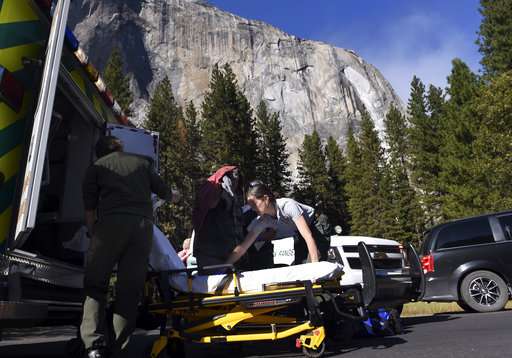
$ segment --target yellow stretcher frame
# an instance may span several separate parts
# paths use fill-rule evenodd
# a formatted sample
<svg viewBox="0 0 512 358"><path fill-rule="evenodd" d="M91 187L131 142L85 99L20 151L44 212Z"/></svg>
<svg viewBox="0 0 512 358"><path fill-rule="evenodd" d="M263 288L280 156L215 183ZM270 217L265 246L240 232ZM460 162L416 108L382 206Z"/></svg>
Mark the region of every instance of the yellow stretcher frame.
<svg viewBox="0 0 512 358"><path fill-rule="evenodd" d="M191 293L181 294L174 297L166 297L166 293L172 291L168 285L168 274L187 271L190 289L193 270L188 269L161 273L148 282L146 297L154 296L155 286L162 295L149 304L148 309L152 313L163 318L160 335L151 348L150 357L155 358L165 357L167 352L174 357L184 354L183 347L184 341L204 344L258 341L273 341L299 335L296 341L297 348L302 348L304 354L309 357L322 357L325 347L325 330L318 307L318 297L326 294L330 295L341 293L340 278L325 281L319 284L313 284L307 280L267 286L265 291L253 293L244 293L239 291L239 282L236 271L232 271L235 289L233 294L221 295L204 295ZM287 316L285 309L293 304L300 304L304 301L307 315L304 319ZM168 319L173 320L173 325L167 328ZM359 300L352 298L355 303Z"/></svg>

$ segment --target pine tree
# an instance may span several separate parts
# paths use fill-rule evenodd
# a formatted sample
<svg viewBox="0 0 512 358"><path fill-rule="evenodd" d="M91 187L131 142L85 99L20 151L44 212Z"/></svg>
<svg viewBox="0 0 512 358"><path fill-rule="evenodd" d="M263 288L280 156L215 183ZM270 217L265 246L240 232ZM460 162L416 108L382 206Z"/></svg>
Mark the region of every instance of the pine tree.
<svg viewBox="0 0 512 358"><path fill-rule="evenodd" d="M369 225L369 213L366 212L366 206L365 199L367 196L366 189L359 185L362 181L363 174L361 152L360 146L355 136L354 130L352 126L350 126L347 135L347 166L346 175L347 181L346 186L346 190L348 198L348 207L351 218L350 223L350 230L351 234L367 234L366 229Z"/></svg>
<svg viewBox="0 0 512 358"><path fill-rule="evenodd" d="M282 134L282 129L278 113L269 113L266 103L262 100L258 106L256 112L256 132L258 136L258 165L257 170L259 178L270 187L272 191L284 195L289 191L290 179L290 173L288 169L288 159L289 155L286 146L286 141Z"/></svg>
<svg viewBox="0 0 512 358"><path fill-rule="evenodd" d="M489 84L483 89L478 101L474 106L474 115L481 120L473 146L474 159L469 169L469 173L472 180L471 184L474 189L472 214L510 209L512 206L512 149L512 132L510 128L512 120L512 70L493 78Z"/></svg>
<svg viewBox="0 0 512 358"><path fill-rule="evenodd" d="M443 192L442 203L444 218L451 219L463 217L475 212L473 201L476 189L471 182L471 177L469 169L473 162L474 156L472 147L479 126L480 118L474 113L473 104L477 97L479 84L477 77L464 62L455 58L452 62L452 71L448 78L448 84L447 91L449 99L446 105L446 114L443 122L441 155L442 159L441 164L440 184Z"/></svg>
<svg viewBox="0 0 512 358"><path fill-rule="evenodd" d="M314 191L312 182L313 180L308 170L308 165L314 155L310 152L312 137L306 134L304 137L302 145L298 150L298 156L297 169L298 177L293 186L293 191L292 196L297 200L306 204L313 205L317 199ZM320 160L322 159L317 157L316 160Z"/></svg>
<svg viewBox="0 0 512 358"><path fill-rule="evenodd" d="M482 63L485 73L491 76L495 76L507 71L512 70L512 0L480 0L480 12L483 18L479 30L479 36L476 42L479 46L479 50L482 55L481 65Z"/></svg>
<svg viewBox="0 0 512 358"><path fill-rule="evenodd" d="M131 106L133 99L133 94L130 88L129 77L124 74L123 69L124 64L122 58L119 48L114 47L107 62L103 76L105 83L115 99L119 104L125 115L130 116L132 115Z"/></svg>
<svg viewBox="0 0 512 358"><path fill-rule="evenodd" d="M177 237L177 243L189 235L185 224L187 212L181 204L187 199L186 190L184 191L184 171L181 165L183 162L182 158L183 152L183 136L180 132L181 123L183 122L183 117L173 95L170 81L166 76L157 86L150 100L149 110L143 127L160 133L160 174L166 183L170 184L177 188L183 194L184 198L180 204L174 204L166 203L158 210L158 220L160 225L165 233Z"/></svg>
<svg viewBox="0 0 512 358"><path fill-rule="evenodd" d="M400 212L398 205L398 198L399 194L396 185L397 178L395 178L393 170L389 163L384 161L381 168L381 173L378 184L378 193L377 212L379 213L378 222L378 231L373 234L373 235L387 239L396 240L402 242L407 241L411 238L404 234L404 229L401 227Z"/></svg>
<svg viewBox="0 0 512 358"><path fill-rule="evenodd" d="M207 174L202 172L201 165L203 159L200 151L201 141L201 137L200 126L198 120L198 114L194 104L191 100L185 108L185 124L187 131L187 149L189 156L190 163L188 176L192 179L195 184L199 184L199 181Z"/></svg>
<svg viewBox="0 0 512 358"><path fill-rule="evenodd" d="M367 190L367 196L365 200L367 209L367 213L370 217L369 225L366 230L371 236L383 237L382 218L382 213L381 206L382 198L380 194L380 188L383 172L383 166L384 160L383 155L383 151L379 137L369 113L365 111L362 116L361 125L361 132L359 136L359 142L361 153L362 178L361 185Z"/></svg>
<svg viewBox="0 0 512 358"><path fill-rule="evenodd" d="M325 153L328 171L327 172L330 185L331 197L326 214L329 218L330 222L336 225L340 225L342 228L344 233L349 233L350 229L349 225L350 219L348 211L348 197L346 191L346 180L347 162L342 150L338 145L335 139L331 136L329 136L325 149Z"/></svg>
<svg viewBox="0 0 512 358"><path fill-rule="evenodd" d="M202 159L199 149L201 138L197 116L197 112L191 100L186 107L184 117L178 117L178 132L181 132L180 141L181 150L179 152L181 157L180 162L177 166L181 170L182 182L181 190L182 194L182 199L180 203L180 209L183 217L180 223L182 230L182 237L186 238L192 232L192 225L191 221L192 215L192 211L196 198L197 189L203 181L205 175L202 171L201 163Z"/></svg>
<svg viewBox="0 0 512 358"><path fill-rule="evenodd" d="M445 119L446 111L446 103L445 96L441 88L430 85L426 97L427 101L428 123L429 125L427 134L432 135L429 139L430 147L429 155L430 161L426 169L430 168L431 176L428 178L429 184L426 188L429 194L422 200L428 209L428 212L431 222L440 222L443 218L441 205L443 193L440 182L441 164L442 160L440 154L442 143L442 133L443 123Z"/></svg>
<svg viewBox="0 0 512 358"><path fill-rule="evenodd" d="M420 79L414 76L411 85L411 95L408 103L409 123L408 137L410 146L409 147L411 156L410 163L412 184L420 191L420 199L422 206L426 213L427 224L432 225L438 222L441 218L441 209L439 206L440 197L439 186L440 160L439 155L440 145L439 132L443 109L442 108L444 102L440 90L432 86L429 89L428 97L425 93L425 88Z"/></svg>
<svg viewBox="0 0 512 358"><path fill-rule="evenodd" d="M385 136L388 147L388 164L385 168L385 172L381 188L381 194L383 201L386 205L384 219L386 230L383 237L400 241L404 243L409 242L418 243L423 230L423 213L419 205L416 193L411 186L408 174L409 160L407 156L408 152L407 127L405 118L396 107L391 107L384 121L385 127Z"/></svg>
<svg viewBox="0 0 512 358"><path fill-rule="evenodd" d="M320 212L327 212L327 206L330 199L329 182L326 165L326 160L321 141L317 132L313 131L312 135L305 135L303 144L299 151L299 156L298 171L299 177L294 192L294 197L298 200L314 207Z"/></svg>
<svg viewBox="0 0 512 358"><path fill-rule="evenodd" d="M240 166L243 178L250 179L255 178L256 174L257 157L256 136L254 132L254 121L249 103L239 88L234 74L229 65L225 64L221 70L216 65L213 69L208 91L202 104L202 112L201 131L202 135L201 150L205 160L205 172L211 172L223 164L230 163Z"/></svg>
<svg viewBox="0 0 512 358"><path fill-rule="evenodd" d="M407 108L410 125L408 136L410 144L411 163L412 181L417 187L423 189L426 185L425 175L429 175L423 167L423 162L427 162L424 157L426 156L424 146L423 146L425 130L423 128L428 120L426 104L425 86L420 79L414 76L411 85L411 93Z"/></svg>
<svg viewBox="0 0 512 358"><path fill-rule="evenodd" d="M352 234L361 234L375 236L382 236L383 232L382 223L382 199L380 195L380 188L383 172L383 151L377 131L375 129L374 124L368 112L364 111L362 114L361 127L357 142L353 137L353 135L349 130L348 154L349 168L347 176L348 181L347 186L347 193L349 197L349 210L352 218L351 227Z"/></svg>

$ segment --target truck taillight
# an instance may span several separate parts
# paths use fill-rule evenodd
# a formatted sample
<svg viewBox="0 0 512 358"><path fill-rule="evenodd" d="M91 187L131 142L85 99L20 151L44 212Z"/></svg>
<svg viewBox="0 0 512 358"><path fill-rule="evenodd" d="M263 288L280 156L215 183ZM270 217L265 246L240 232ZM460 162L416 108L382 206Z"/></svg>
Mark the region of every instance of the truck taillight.
<svg viewBox="0 0 512 358"><path fill-rule="evenodd" d="M0 65L0 99L7 103L14 111L19 112L21 108L23 100L24 90L23 85L14 77L12 73L5 68Z"/></svg>
<svg viewBox="0 0 512 358"><path fill-rule="evenodd" d="M434 272L434 258L432 254L429 255L421 257L421 263L424 273Z"/></svg>

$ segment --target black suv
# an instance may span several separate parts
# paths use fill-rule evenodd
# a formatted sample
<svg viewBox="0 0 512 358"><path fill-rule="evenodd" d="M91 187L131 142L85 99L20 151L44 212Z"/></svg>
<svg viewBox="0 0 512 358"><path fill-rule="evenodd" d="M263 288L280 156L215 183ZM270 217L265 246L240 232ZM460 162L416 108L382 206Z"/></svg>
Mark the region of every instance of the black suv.
<svg viewBox="0 0 512 358"><path fill-rule="evenodd" d="M506 304L511 294L512 272L512 211L508 211L457 220L435 226L427 232L420 251L422 267L425 274L426 286L423 301L457 301L460 307L467 311L489 312L501 310Z"/></svg>

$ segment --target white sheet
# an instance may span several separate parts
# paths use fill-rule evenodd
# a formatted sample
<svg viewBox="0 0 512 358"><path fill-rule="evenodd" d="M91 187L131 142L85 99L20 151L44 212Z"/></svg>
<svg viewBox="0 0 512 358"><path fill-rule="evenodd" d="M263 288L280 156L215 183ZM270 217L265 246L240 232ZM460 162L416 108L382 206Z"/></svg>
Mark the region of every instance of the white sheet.
<svg viewBox="0 0 512 358"><path fill-rule="evenodd" d="M263 291L263 285L268 284L301 281L310 281L314 283L318 281L333 279L341 276L342 272L342 265L336 263L324 262L318 262L293 266L253 271L246 271L238 274L240 284L239 289L242 293L259 292ZM213 294L221 292L225 294L234 292L234 283L231 278L226 285L226 276L232 276L220 274L221 275L194 276L192 282L192 287L191 292L198 293L206 293ZM189 292L187 278L186 274L177 274L170 276L170 283L173 288L182 292Z"/></svg>
<svg viewBox="0 0 512 358"><path fill-rule="evenodd" d="M241 293L259 292L263 291L263 285L268 284L298 281L305 281L309 280L313 283L323 280L333 279L341 276L343 267L340 263L318 262L287 267L243 272L239 274L240 288ZM150 256L150 267L155 271L165 271L185 268L172 246L163 233L155 226L154 229L153 246ZM194 275L192 282L192 287L191 292L195 293L214 294L220 292L225 294L234 292L234 283L230 275L221 274L204 276ZM189 292L187 275L184 273L180 274L175 274L169 277L170 285L175 289L182 292Z"/></svg>
<svg viewBox="0 0 512 358"><path fill-rule="evenodd" d="M155 225L153 227L153 237L152 250L150 251L149 262L149 267L154 271L162 271L182 269L186 268L184 263L181 261L172 245L162 231Z"/></svg>

